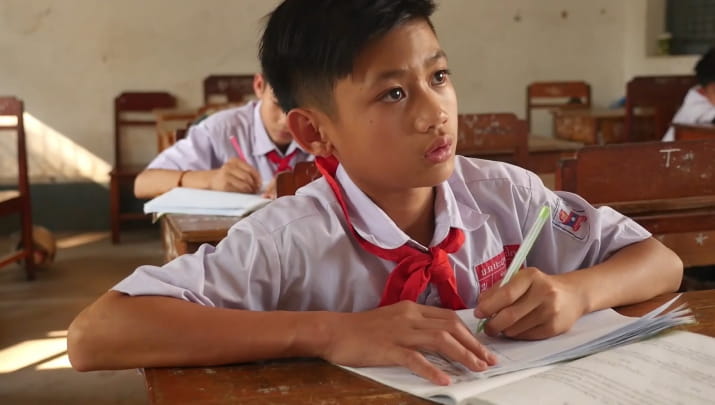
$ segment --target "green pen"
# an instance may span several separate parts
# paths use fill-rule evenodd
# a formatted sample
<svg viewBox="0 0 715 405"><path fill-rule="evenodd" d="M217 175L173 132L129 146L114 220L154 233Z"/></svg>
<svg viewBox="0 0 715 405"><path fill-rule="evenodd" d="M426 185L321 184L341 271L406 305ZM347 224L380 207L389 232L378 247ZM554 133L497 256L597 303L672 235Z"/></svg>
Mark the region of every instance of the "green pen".
<svg viewBox="0 0 715 405"><path fill-rule="evenodd" d="M543 226L550 217L551 210L550 210L549 206L542 206L539 212L536 220L531 227L515 255L499 285L501 287L508 283L511 278L515 275L518 270L523 264L535 241ZM482 332L488 319L484 318L479 320L476 331L476 333Z"/></svg>

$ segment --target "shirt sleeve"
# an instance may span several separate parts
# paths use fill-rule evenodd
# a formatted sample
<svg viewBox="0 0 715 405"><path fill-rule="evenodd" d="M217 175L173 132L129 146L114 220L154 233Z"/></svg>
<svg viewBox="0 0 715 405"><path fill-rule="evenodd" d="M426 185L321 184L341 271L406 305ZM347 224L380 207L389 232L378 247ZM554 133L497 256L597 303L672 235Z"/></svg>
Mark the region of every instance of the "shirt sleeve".
<svg viewBox="0 0 715 405"><path fill-rule="evenodd" d="M210 170L221 166L222 162L217 155L217 147L214 143L214 138L220 138L226 130L219 125L214 124L210 118L190 128L185 139L180 140L170 147L164 150L153 160L149 164L147 169L190 170ZM225 134L226 138L230 134Z"/></svg>
<svg viewBox="0 0 715 405"><path fill-rule="evenodd" d="M171 297L208 306L257 310L268 310L276 307L279 299L279 289L281 273L276 245L270 234L258 222L252 221L250 217L240 221L232 227L227 236L215 247L205 243L194 253L181 256L162 266L143 265L139 267L129 276L116 285L111 289L133 296L150 295Z"/></svg>
<svg viewBox="0 0 715 405"><path fill-rule="evenodd" d="M523 226L523 235L527 232L536 218L541 207L547 205L551 210L551 219L546 223L527 258L527 265L537 267L550 274L558 274L592 266L606 260L616 252L626 246L649 238L651 234L633 220L606 206L596 208L579 196L569 192L548 190L536 175L530 174L532 186L529 191L530 196L525 196L529 207Z"/></svg>

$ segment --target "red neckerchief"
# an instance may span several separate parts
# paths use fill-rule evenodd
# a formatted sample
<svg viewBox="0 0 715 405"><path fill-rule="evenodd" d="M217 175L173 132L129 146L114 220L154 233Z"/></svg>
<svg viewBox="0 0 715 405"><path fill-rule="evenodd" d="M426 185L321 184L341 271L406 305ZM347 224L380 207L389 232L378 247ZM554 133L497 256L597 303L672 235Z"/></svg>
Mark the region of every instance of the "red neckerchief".
<svg viewBox="0 0 715 405"><path fill-rule="evenodd" d="M282 158L276 150L272 150L266 154L267 158L274 164L276 165L276 170L275 168L274 174L281 173L279 172L287 171L292 169L291 161L298 151L297 149Z"/></svg>
<svg viewBox="0 0 715 405"><path fill-rule="evenodd" d="M449 234L439 245L429 248L429 252L424 252L406 244L394 249L385 249L368 242L355 231L348 214L346 203L335 178L335 174L339 163L333 156L328 158L316 157L316 165L332 189L341 207L352 233L363 249L381 258L392 261L397 263L390 275L385 286L381 300L380 306L388 305L404 300L416 301L431 281L437 288L443 306L454 310L467 308L458 293L454 271L449 261L448 253L453 253L460 249L464 241L464 234L459 228L451 228Z"/></svg>

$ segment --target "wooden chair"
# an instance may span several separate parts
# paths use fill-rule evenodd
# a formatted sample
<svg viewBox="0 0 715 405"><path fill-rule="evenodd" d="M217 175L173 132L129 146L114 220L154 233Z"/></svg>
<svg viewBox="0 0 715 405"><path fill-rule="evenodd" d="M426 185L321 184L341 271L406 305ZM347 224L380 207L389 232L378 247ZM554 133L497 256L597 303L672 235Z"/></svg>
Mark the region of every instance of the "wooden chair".
<svg viewBox="0 0 715 405"><path fill-rule="evenodd" d="M254 74L246 75L211 75L205 78L203 82L204 104L208 106L217 104L236 103L242 103L246 102L254 96L253 84Z"/></svg>
<svg viewBox="0 0 715 405"><path fill-rule="evenodd" d="M715 230L715 140L663 142L647 142L585 147L578 152L576 159L562 160L556 179L556 188L577 193L594 205L608 205L634 218L653 233L689 232L703 230Z"/></svg>
<svg viewBox="0 0 715 405"><path fill-rule="evenodd" d="M121 223L132 220L147 218L142 212L123 211L122 202L123 198L122 187L127 185L131 186L139 172L143 169L145 165L132 162L125 156L128 151L124 150L126 142L122 142L126 131L131 128L156 127L156 118L150 113L155 109L176 108L176 98L167 92L124 92L115 98L114 103L114 166L110 174L110 214L112 243L119 243ZM139 119L134 116L142 113L151 117Z"/></svg>
<svg viewBox="0 0 715 405"><path fill-rule="evenodd" d="M27 279L31 280L35 278L34 247L32 236L32 217L30 191L23 115L24 111L23 101L13 97L0 97L0 117L4 117L0 124L0 136L16 135L18 174L17 189L6 190L0 191L0 215L4 216L11 215L19 215L21 226L21 246L13 253L0 257L0 267L24 259L24 265ZM12 122L6 123L5 119L10 119Z"/></svg>
<svg viewBox="0 0 715 405"><path fill-rule="evenodd" d="M294 195L297 189L307 184L320 177L321 175L314 162L298 162L292 171L285 171L278 174L276 178L276 193L278 197L289 195Z"/></svg>
<svg viewBox="0 0 715 405"><path fill-rule="evenodd" d="M514 113L495 113L493 114L458 114L458 140L456 153L462 155L470 157L478 157L499 160L506 160L522 167L528 167L528 129L526 121L518 119Z"/></svg>
<svg viewBox="0 0 715 405"><path fill-rule="evenodd" d="M532 116L532 111L536 109L571 109L573 108L586 109L591 107L591 88L589 84L583 81L559 81L557 82L535 82L528 85L526 92L526 119L528 131L531 132ZM555 127L553 133L556 134Z"/></svg>
<svg viewBox="0 0 715 405"><path fill-rule="evenodd" d="M674 124L675 140L687 140L710 139L715 139L715 124L678 124Z"/></svg>
<svg viewBox="0 0 715 405"><path fill-rule="evenodd" d="M627 83L626 96L625 131L626 140L630 142L660 140L665 134L671 124L673 118L689 89L696 85L696 80L694 76L682 75L673 75L671 76L648 76L636 77ZM648 112L648 114L640 114L641 118L637 116L638 110Z"/></svg>

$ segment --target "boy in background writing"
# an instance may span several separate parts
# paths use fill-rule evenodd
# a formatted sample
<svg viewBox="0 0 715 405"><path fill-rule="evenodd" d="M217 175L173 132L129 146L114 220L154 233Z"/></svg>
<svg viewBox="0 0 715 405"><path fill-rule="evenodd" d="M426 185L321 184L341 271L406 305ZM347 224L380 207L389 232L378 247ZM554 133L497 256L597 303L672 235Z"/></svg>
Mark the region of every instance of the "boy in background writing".
<svg viewBox="0 0 715 405"><path fill-rule="evenodd" d="M490 318L485 333L523 339L543 339L567 331L581 315L599 309L641 301L678 287L682 274L681 260L636 223L609 208L596 209L574 194L550 192L533 173L508 164L455 156L457 129L457 102L446 59L430 21L434 6L432 0L286 0L272 13L264 31L260 51L263 71L272 85L295 139L315 156L324 176L299 190L296 196L279 199L235 225L218 246L203 245L195 254L180 257L162 267L142 266L82 312L69 327L68 348L73 366L79 370L185 365L211 365L289 357L320 357L335 363L354 366L401 365L438 384L449 384L449 376L426 360L422 351L437 352L478 372L497 361L455 315L454 309L475 307L475 316ZM555 214L542 231L523 269L504 287L496 286L542 205L549 205Z"/></svg>
<svg viewBox="0 0 715 405"><path fill-rule="evenodd" d="M178 186L183 187L247 193L257 193L263 189L265 196L275 197L275 184L272 180L278 172L291 169L295 163L313 159L312 155L305 152L293 139L285 124L285 115L278 105L272 90L261 74L255 74L253 86L258 101L252 101L243 106L217 112L189 129L187 137L161 152L135 180L135 195L139 198L152 198Z"/></svg>
<svg viewBox="0 0 715 405"><path fill-rule="evenodd" d="M696 79L699 84L689 90L680 108L675 115L673 119L673 123L686 124L715 124L715 47L709 50L696 64L695 69ZM675 141L675 129L671 126L663 138L662 141Z"/></svg>

